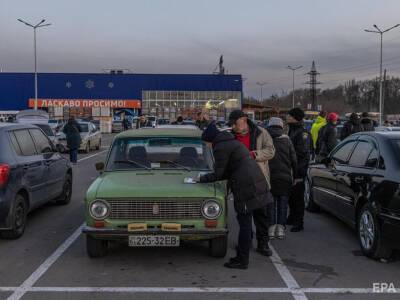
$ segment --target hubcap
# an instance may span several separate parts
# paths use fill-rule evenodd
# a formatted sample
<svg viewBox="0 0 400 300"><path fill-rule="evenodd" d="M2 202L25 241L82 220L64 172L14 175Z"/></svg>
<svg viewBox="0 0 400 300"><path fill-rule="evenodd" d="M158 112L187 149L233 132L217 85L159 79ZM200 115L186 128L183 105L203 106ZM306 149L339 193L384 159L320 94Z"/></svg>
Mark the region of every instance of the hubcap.
<svg viewBox="0 0 400 300"><path fill-rule="evenodd" d="M16 228L18 229L22 227L24 222L24 207L22 203L21 203L17 206L16 210L15 221Z"/></svg>
<svg viewBox="0 0 400 300"><path fill-rule="evenodd" d="M372 214L368 211L364 211L360 217L359 226L359 233L361 242L364 249L369 250L371 249L374 243L375 237L375 227L374 220Z"/></svg>

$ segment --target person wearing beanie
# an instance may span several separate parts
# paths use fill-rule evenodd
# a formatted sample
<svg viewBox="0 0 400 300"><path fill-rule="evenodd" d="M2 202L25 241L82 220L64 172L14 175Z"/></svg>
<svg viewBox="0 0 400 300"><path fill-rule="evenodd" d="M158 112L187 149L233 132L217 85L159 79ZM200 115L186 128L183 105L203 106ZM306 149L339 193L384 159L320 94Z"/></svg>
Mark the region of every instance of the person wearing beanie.
<svg viewBox="0 0 400 300"><path fill-rule="evenodd" d="M328 121L327 125L321 128L319 136L317 143L316 151L315 152L317 156L317 161L321 162L322 159L328 156L329 153L335 148L338 143L337 130L336 128L339 115L333 112L327 116Z"/></svg>
<svg viewBox="0 0 400 300"><path fill-rule="evenodd" d="M243 269L247 269L249 262L249 256L252 239L252 220L254 216L254 223L261 219L267 219L267 213L266 206L273 201L265 176L258 166L256 161L251 157L250 153L242 143L236 140L234 136L228 131L219 131L214 121L203 131L202 138L208 145L212 147L215 160L214 172L202 175L199 179L199 183L206 183L225 180L228 180L228 185L232 191L234 198L234 207L237 214L237 218L239 225L239 233L237 251L236 257L231 258L224 266L228 268ZM259 250L267 249L260 253L267 256L273 255L268 245L268 224L257 224L261 235L265 237L263 241L267 245Z"/></svg>
<svg viewBox="0 0 400 300"><path fill-rule="evenodd" d="M305 115L303 110L299 108L293 108L288 112L287 121L289 127L289 131L288 135L292 142L296 153L297 161L297 166L294 175L294 185L292 186L289 201L289 215L287 224L293 225L290 232L298 232L303 230L305 204L304 203L304 193L305 189L304 184L304 180L306 176L311 154L313 152L312 145L311 136L305 127L303 120Z"/></svg>
<svg viewBox="0 0 400 300"><path fill-rule="evenodd" d="M362 131L375 131L374 124L373 120L369 118L369 116L368 112L363 112L361 117L361 121Z"/></svg>
<svg viewBox="0 0 400 300"><path fill-rule="evenodd" d="M349 120L345 123L341 132L341 140L343 140L349 136L355 133L363 131L362 125L361 124L359 115L357 113L353 112L350 116Z"/></svg>
<svg viewBox="0 0 400 300"><path fill-rule="evenodd" d="M269 237L274 238L283 239L285 236L285 232L287 217L288 204L290 192L293 182L293 175L296 170L297 162L296 153L293 145L289 137L283 134L284 123L282 119L274 117L271 117L267 129L271 136L272 137L275 149L275 157L269 161L270 170L273 175L271 178L271 190L274 200L274 204L269 212L270 214L271 224L269 228Z"/></svg>
<svg viewBox="0 0 400 300"><path fill-rule="evenodd" d="M319 114L319 115L315 120L311 128L311 133L314 150L316 148L317 140L318 140L318 136L320 129L326 125L327 123L326 117L327 113L325 111L321 111Z"/></svg>

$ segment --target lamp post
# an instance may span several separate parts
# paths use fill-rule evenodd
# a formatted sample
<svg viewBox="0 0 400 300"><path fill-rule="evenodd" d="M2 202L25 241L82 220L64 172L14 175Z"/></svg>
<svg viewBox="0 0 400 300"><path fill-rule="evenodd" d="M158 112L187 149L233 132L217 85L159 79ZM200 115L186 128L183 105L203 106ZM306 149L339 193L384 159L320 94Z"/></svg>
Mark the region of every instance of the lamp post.
<svg viewBox="0 0 400 300"><path fill-rule="evenodd" d="M379 122L381 127L383 123L382 121L384 112L383 101L383 88L382 73L383 43L383 34L399 26L400 26L400 24L398 24L385 30L381 30L375 23L373 26L376 30L370 30L366 29L364 30L365 32L374 33L380 34L380 83L379 104Z"/></svg>
<svg viewBox="0 0 400 300"><path fill-rule="evenodd" d="M303 67L303 66L294 67L290 66L287 66L287 70L288 69L292 70L293 75L292 80L293 78L292 83L292 108L296 107L295 106L295 71Z"/></svg>
<svg viewBox="0 0 400 300"><path fill-rule="evenodd" d="M34 109L37 110L38 106L38 96L37 77L37 56L36 37L36 29L39 28L48 26L52 25L49 23L43 24L45 21L45 19L43 19L38 23L35 25L28 23L21 19L18 19L18 21L34 29L34 68L35 94Z"/></svg>
<svg viewBox="0 0 400 300"><path fill-rule="evenodd" d="M260 86L260 103L263 99L263 86L267 84L267 82L259 82L255 83L259 86Z"/></svg>

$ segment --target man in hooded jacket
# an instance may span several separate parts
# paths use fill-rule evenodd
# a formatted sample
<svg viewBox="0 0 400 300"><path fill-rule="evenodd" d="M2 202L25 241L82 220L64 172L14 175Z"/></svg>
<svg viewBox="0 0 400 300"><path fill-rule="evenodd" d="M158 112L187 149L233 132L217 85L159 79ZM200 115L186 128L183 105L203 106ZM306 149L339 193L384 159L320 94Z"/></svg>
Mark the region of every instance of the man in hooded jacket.
<svg viewBox="0 0 400 300"><path fill-rule="evenodd" d="M361 117L361 121L362 131L366 131L368 132L375 131L374 123L372 119L369 118L369 116L368 112L363 112Z"/></svg>
<svg viewBox="0 0 400 300"><path fill-rule="evenodd" d="M311 128L311 133L313 144L314 149L316 149L318 137L319 135L320 129L326 125L327 123L326 117L326 113L325 111L321 111L319 115L315 120Z"/></svg>
<svg viewBox="0 0 400 300"><path fill-rule="evenodd" d="M345 123L341 132L341 140L343 140L349 136L355 133L363 131L363 130L358 113L352 113L350 116L349 120Z"/></svg>
<svg viewBox="0 0 400 300"><path fill-rule="evenodd" d="M256 215L262 215L262 217L254 218L255 222L258 220L267 220L267 213L266 206L273 202L266 179L263 173L244 145L240 142L236 140L232 134L226 131L219 131L213 121L203 132L202 139L212 146L215 162L215 172L200 176L199 182L204 183L227 180L234 196L234 207L237 214L237 219L240 227L236 257L230 259L224 266L228 268L247 269L249 261L249 255L252 239L252 218ZM271 252L268 244L269 240L268 235L268 223L264 223L257 226L263 239L258 241L258 250L261 254L269 256Z"/></svg>

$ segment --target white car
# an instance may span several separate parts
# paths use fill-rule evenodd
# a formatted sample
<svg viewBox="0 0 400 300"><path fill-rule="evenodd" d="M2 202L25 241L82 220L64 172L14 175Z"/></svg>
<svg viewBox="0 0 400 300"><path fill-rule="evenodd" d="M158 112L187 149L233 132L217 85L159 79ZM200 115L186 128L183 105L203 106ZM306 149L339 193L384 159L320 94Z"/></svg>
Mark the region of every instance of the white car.
<svg viewBox="0 0 400 300"><path fill-rule="evenodd" d="M79 150L88 153L92 150L99 150L101 147L101 142L102 136L100 132L94 124L90 122L78 122L79 125L81 130L80 134L81 136L82 141ZM63 127L57 135L61 144L63 144L67 149L67 143L65 134L63 132Z"/></svg>

